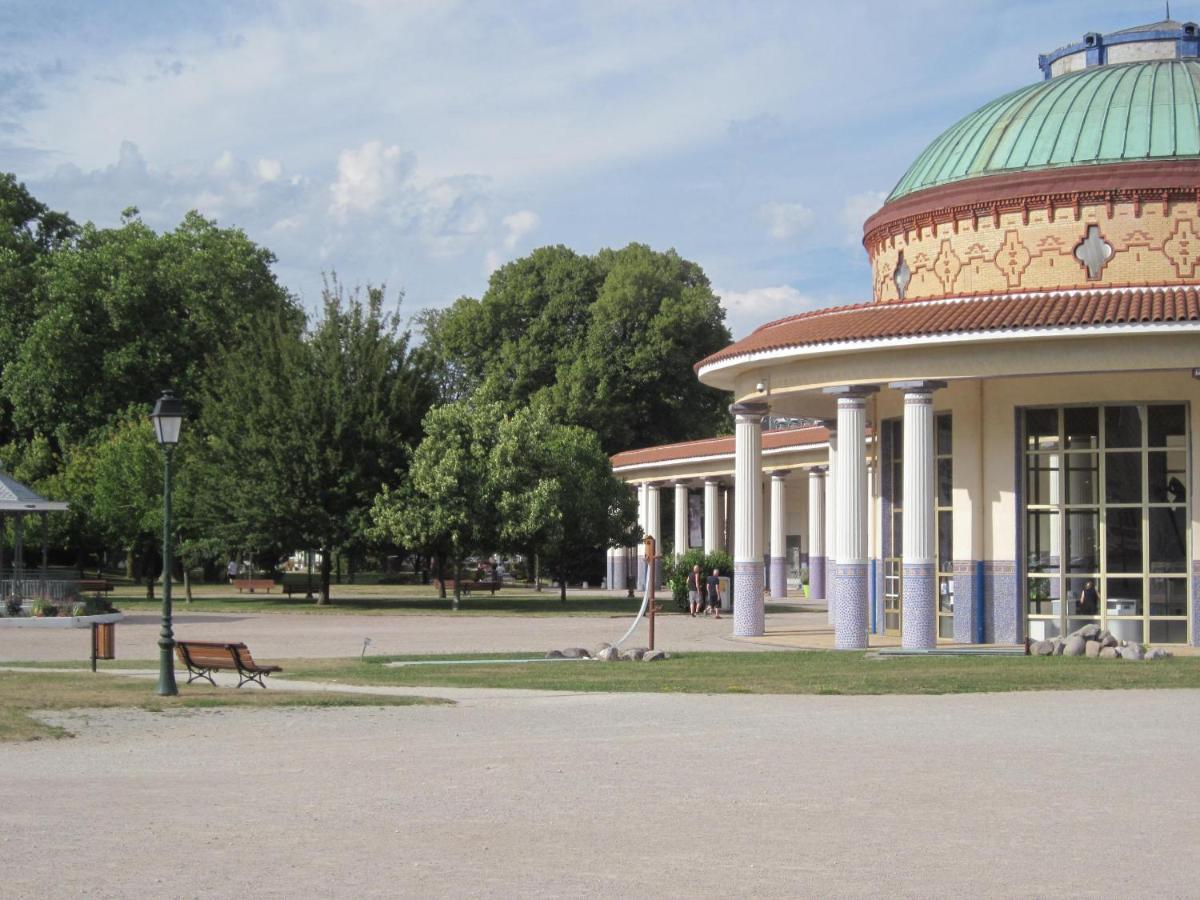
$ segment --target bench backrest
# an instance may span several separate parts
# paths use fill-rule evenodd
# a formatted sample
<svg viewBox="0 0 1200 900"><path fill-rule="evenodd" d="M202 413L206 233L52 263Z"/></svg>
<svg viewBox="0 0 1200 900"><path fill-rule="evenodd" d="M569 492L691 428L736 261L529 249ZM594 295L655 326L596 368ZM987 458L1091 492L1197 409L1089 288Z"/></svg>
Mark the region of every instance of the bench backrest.
<svg viewBox="0 0 1200 900"><path fill-rule="evenodd" d="M238 663L238 652L245 649L245 644L232 644L212 642L199 642L187 641L176 643L177 653L181 661L187 665L191 665L202 668L209 667L235 667Z"/></svg>

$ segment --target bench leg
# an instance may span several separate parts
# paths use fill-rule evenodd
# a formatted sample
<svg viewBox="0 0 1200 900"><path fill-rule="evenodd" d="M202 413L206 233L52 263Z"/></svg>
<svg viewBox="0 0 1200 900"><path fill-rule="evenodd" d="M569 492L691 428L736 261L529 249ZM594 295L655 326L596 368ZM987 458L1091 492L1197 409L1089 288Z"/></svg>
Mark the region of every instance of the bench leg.
<svg viewBox="0 0 1200 900"><path fill-rule="evenodd" d="M243 670L239 670L239 688L249 682L257 683L259 687L265 689L265 685L262 680L265 673L256 673Z"/></svg>
<svg viewBox="0 0 1200 900"><path fill-rule="evenodd" d="M211 674L212 670L197 670L189 667L189 676L187 682L189 684L196 680L203 678L209 680L210 684L215 687L215 682Z"/></svg>

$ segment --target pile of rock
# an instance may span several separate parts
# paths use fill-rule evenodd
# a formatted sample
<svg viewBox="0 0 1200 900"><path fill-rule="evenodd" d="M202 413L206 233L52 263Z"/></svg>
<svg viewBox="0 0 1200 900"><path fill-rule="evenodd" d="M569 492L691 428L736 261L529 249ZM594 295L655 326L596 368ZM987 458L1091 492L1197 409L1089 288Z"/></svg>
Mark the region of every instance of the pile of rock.
<svg viewBox="0 0 1200 900"><path fill-rule="evenodd" d="M1097 624L1088 624L1064 637L1031 642L1028 647L1030 655L1043 656L1084 656L1103 659L1154 660L1172 657L1171 652L1158 648L1146 651L1141 644L1116 639L1107 629L1103 629Z"/></svg>
<svg viewBox="0 0 1200 900"><path fill-rule="evenodd" d="M670 655L664 651L640 647L623 650L608 643L602 643L592 651L578 647L549 651L546 655L546 659L594 659L602 661L656 661L669 659Z"/></svg>

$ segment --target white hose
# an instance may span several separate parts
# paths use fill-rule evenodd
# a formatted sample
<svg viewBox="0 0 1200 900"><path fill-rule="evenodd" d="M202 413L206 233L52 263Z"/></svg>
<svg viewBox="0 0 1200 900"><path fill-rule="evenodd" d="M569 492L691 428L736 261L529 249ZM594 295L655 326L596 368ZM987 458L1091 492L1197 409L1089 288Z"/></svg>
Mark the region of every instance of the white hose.
<svg viewBox="0 0 1200 900"><path fill-rule="evenodd" d="M647 574L645 592L641 607L634 621L627 631L613 646L620 647L633 633L646 612L648 608L652 583L651 579L655 577L652 564L647 566Z"/></svg>

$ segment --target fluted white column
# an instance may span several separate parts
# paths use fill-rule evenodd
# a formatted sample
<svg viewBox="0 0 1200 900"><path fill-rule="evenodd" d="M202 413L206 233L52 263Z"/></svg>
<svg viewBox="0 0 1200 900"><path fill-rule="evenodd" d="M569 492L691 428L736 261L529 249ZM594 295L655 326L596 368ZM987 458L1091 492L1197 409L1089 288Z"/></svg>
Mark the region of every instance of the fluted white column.
<svg viewBox="0 0 1200 900"><path fill-rule="evenodd" d="M675 484L674 499L674 554L677 559L682 556L689 550L689 490L687 484L681 482Z"/></svg>
<svg viewBox="0 0 1200 900"><path fill-rule="evenodd" d="M784 599L788 596L787 583L786 534L786 471L774 471L771 476L770 529L770 543L769 547L770 561L770 592L773 599Z"/></svg>
<svg viewBox="0 0 1200 900"><path fill-rule="evenodd" d="M836 429L836 419L827 421L829 452L827 467L825 521L825 554L826 558L825 577L825 595L827 603L827 623L832 627L836 620L836 581L833 577L833 568L836 563L836 543L837 497L836 480L838 437Z"/></svg>
<svg viewBox="0 0 1200 900"><path fill-rule="evenodd" d="M612 580L609 587L614 590L626 590L628 583L628 572L627 568L628 560L629 548L623 547L619 547L614 551L613 560L613 569Z"/></svg>
<svg viewBox="0 0 1200 900"><path fill-rule="evenodd" d="M612 589L613 585L614 563L615 549L610 547L606 549L606 558L605 562L606 566L605 585L606 589Z"/></svg>
<svg viewBox="0 0 1200 900"><path fill-rule="evenodd" d="M931 648L936 646L937 634L936 550L935 542L936 463L933 400L933 391L945 385L941 382L894 382L889 387L904 391L902 518L902 646L910 648Z"/></svg>
<svg viewBox="0 0 1200 900"><path fill-rule="evenodd" d="M736 484L734 526L734 635L739 636L762 636L765 627L763 588L763 550L762 469L762 420L769 407L760 401L733 404L731 411L735 417L735 480Z"/></svg>
<svg viewBox="0 0 1200 900"><path fill-rule="evenodd" d="M641 483L638 488L638 523L644 533L648 534L647 524L648 494L648 483ZM640 594L645 588L646 559L644 542L639 541L636 547L637 562L636 567L636 589Z"/></svg>
<svg viewBox="0 0 1200 900"><path fill-rule="evenodd" d="M647 535L654 538L656 549L656 559L653 575L655 588L662 586L662 548L660 491L657 484L649 483L647 487L646 523L645 528Z"/></svg>
<svg viewBox="0 0 1200 900"><path fill-rule="evenodd" d="M868 646L868 506L865 444L866 396L874 389L861 386L826 389L838 395L838 447L836 471L836 562L834 573L836 606L835 621L835 646L839 649L860 649Z"/></svg>
<svg viewBox="0 0 1200 900"><path fill-rule="evenodd" d="M808 567L809 581L809 599L826 599L826 558L825 543L826 471L824 467L817 466L809 470L808 504L809 542Z"/></svg>
<svg viewBox="0 0 1200 900"><path fill-rule="evenodd" d="M736 547L737 518L736 514L737 498L736 469L735 471L735 482L726 489L726 497L725 520L726 541L725 550L731 557L735 557Z"/></svg>
<svg viewBox="0 0 1200 900"><path fill-rule="evenodd" d="M719 547L719 511L718 506L720 499L720 482L714 479L707 479L704 484L704 553L709 554L715 552Z"/></svg>

